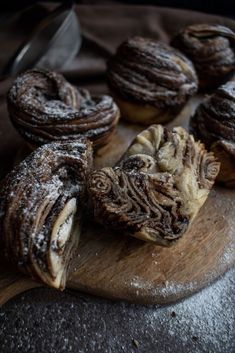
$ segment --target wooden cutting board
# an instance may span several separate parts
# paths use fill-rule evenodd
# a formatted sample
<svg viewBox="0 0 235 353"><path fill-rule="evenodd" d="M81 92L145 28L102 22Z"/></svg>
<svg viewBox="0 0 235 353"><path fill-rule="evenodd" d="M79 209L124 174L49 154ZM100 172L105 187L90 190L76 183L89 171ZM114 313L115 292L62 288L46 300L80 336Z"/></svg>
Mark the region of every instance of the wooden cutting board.
<svg viewBox="0 0 235 353"><path fill-rule="evenodd" d="M170 248L164 248L116 233L111 230L107 231L100 226L93 224L86 228L80 242L79 252L74 269L70 276L67 287L110 298L127 300L140 303L159 304L172 302L185 297L199 290L216 279L235 264L235 190L230 190L219 187L215 187L211 192L208 199L195 220L191 228L176 245ZM110 144L98 152L95 161L97 167L112 165L117 161L136 134L144 128L138 126L126 124L121 122L114 137ZM15 295L28 289L42 285L12 270L7 263L0 262L0 305ZM201 98L197 97L190 100L182 112L172 123L167 125L171 127L179 125L187 127L189 117L192 113Z"/></svg>

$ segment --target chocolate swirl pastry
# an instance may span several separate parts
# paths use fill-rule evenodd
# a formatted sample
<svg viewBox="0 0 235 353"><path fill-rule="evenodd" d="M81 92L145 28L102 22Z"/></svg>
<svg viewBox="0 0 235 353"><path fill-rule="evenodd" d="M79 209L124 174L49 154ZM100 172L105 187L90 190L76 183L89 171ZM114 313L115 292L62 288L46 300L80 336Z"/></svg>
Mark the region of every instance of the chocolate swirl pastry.
<svg viewBox="0 0 235 353"><path fill-rule="evenodd" d="M107 67L108 83L113 96L119 107L123 117L132 122L147 125L154 123L164 123L172 119L181 109L189 97L193 95L197 90L197 77L193 65L185 56L175 49L163 43L151 39L139 37L135 37L129 39L120 45L116 53L110 60Z"/></svg>
<svg viewBox="0 0 235 353"><path fill-rule="evenodd" d="M91 174L89 182L89 189L93 205L96 220L106 226L124 231L132 236L164 246L169 246L184 234L204 203L219 171L219 164L212 153L205 150L204 145L199 142L195 142L193 136L188 134L183 128L178 127L170 131L160 125L153 125L138 135L117 166L113 168L104 168Z"/></svg>
<svg viewBox="0 0 235 353"><path fill-rule="evenodd" d="M63 76L57 73L43 70L34 69L26 72L19 76L14 83L8 94L8 108L10 117L14 125L23 138L27 140L32 146L38 146L56 140L75 140L82 136L89 138L93 143L94 148L98 148L108 143L114 130L119 118L119 110L111 97L106 95L100 96L91 96L89 92L83 89L78 90L66 81Z"/></svg>
<svg viewBox="0 0 235 353"><path fill-rule="evenodd" d="M221 163L220 172L217 179L228 187L235 188L235 82L230 81L216 90L214 94L206 98L205 101L200 104L190 122L190 127L191 131L195 136L203 141L209 149L213 151Z"/></svg>
<svg viewBox="0 0 235 353"><path fill-rule="evenodd" d="M78 245L81 224L82 210L86 195L86 178L91 166L92 158L92 151L91 142L83 138L75 142L56 142L42 146L30 155L6 177L3 188L0 194L0 233L7 258L23 272L30 275L34 278L42 281L47 285L57 288L64 289L69 265Z"/></svg>
<svg viewBox="0 0 235 353"><path fill-rule="evenodd" d="M213 88L214 85L218 85L222 82L228 79L229 75L235 71L235 34L233 31L226 27L219 25L198 24L189 26L181 30L173 39L171 43L172 45L180 50L191 59L195 66L199 79L199 85L201 89L209 88Z"/></svg>

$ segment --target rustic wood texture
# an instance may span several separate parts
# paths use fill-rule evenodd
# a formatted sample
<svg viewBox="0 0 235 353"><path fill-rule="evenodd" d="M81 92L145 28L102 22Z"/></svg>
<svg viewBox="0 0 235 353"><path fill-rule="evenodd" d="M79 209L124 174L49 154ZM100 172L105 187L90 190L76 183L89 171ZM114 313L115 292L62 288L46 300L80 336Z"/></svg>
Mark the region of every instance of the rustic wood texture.
<svg viewBox="0 0 235 353"><path fill-rule="evenodd" d="M177 244L170 248L164 248L116 233L111 230L105 230L100 226L92 224L86 226L80 244L78 256L68 282L68 287L75 289L110 298L127 300L140 303L159 304L172 302L183 298L199 290L216 279L235 264L235 191L216 186L211 192L209 197L190 229ZM121 122L110 144L98 152L95 162L97 168L107 165L113 165L120 157L137 133L141 131L143 127L128 124ZM4 262L0 263L0 305L15 295L26 290L40 285L26 277L16 273ZM199 98L193 98L185 107L179 116L167 126L175 126L179 125L187 127L189 117L200 100Z"/></svg>

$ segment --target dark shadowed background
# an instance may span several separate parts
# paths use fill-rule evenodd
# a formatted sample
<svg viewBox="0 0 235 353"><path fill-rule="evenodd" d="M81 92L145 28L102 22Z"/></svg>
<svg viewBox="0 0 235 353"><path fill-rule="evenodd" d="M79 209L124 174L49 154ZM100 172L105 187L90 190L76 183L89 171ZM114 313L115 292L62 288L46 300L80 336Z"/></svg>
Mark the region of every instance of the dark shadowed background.
<svg viewBox="0 0 235 353"><path fill-rule="evenodd" d="M74 2L78 4L108 4L112 3L121 4L125 4L150 5L181 8L189 9L211 13L221 14L230 16L235 14L235 8L233 0L189 0L191 1L185 0L122 0L102 0L98 1L92 0L75 0ZM22 0L15 3L3 1L1 5L1 9L5 10L20 9L26 6L33 4L37 2L36 0ZM49 2L47 1L41 1L44 2ZM52 2L57 2L55 1L49 1Z"/></svg>

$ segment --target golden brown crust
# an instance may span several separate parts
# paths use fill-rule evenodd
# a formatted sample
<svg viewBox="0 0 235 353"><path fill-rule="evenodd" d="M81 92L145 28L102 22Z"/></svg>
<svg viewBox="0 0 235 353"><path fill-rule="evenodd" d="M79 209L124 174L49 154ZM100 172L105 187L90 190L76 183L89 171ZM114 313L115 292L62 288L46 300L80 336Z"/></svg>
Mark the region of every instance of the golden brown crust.
<svg viewBox="0 0 235 353"><path fill-rule="evenodd" d="M190 122L190 128L192 133L198 138L206 144L207 148L213 151L220 161L221 165L220 172L217 179L228 187L235 188L235 110L235 82L231 81L219 87L214 94L206 98L205 101L200 104Z"/></svg>
<svg viewBox="0 0 235 353"><path fill-rule="evenodd" d="M1 238L7 258L23 272L51 286L62 289L65 287L67 271L72 256L77 247L79 238L78 234L81 224L82 208L86 193L86 177L91 167L92 155L91 143L84 138L74 142L56 142L42 146L28 157L6 177L0 196L0 230Z"/></svg>
<svg viewBox="0 0 235 353"><path fill-rule="evenodd" d="M91 96L87 90L78 90L66 81L63 76L57 73L38 69L34 69L26 72L19 76L14 83L8 94L8 108L11 120L18 131L31 145L38 146L56 140L61 140L66 141L75 140L82 136L89 138L93 142L94 148L98 148L108 143L119 119L119 110L111 97L106 95L100 96Z"/></svg>
<svg viewBox="0 0 235 353"><path fill-rule="evenodd" d="M123 101L143 106L150 106L161 112L165 111L172 112L179 111L185 103L187 99L197 91L197 77L192 63L182 54L177 50L163 43L146 38L138 37L134 37L127 40L119 46L115 55L109 60L107 68L108 84L117 97ZM156 113L155 122L162 116ZM133 120L136 118L133 113Z"/></svg>
<svg viewBox="0 0 235 353"><path fill-rule="evenodd" d="M153 124L157 122L160 124L164 124L173 119L179 113L180 109L179 107L175 107L175 109L171 108L167 109L157 108L151 105L147 104L141 104L133 102L128 101L119 97L113 92L111 90L111 95L112 95L121 112L123 117L128 121L135 124L147 125L148 126Z"/></svg>
<svg viewBox="0 0 235 353"><path fill-rule="evenodd" d="M109 227L123 230L133 236L165 246L169 246L184 234L206 199L217 175L219 170L219 164L214 157L213 153L208 153L200 142L195 142L192 136L187 133L183 128L179 127L169 131L160 125L153 125L138 135L116 167L112 168L104 168L91 174L89 182L89 190L93 205L95 217L97 221Z"/></svg>
<svg viewBox="0 0 235 353"><path fill-rule="evenodd" d="M197 25L192 25L182 29L173 39L171 45L182 51L187 56L191 59L195 66L199 79L199 84L200 88L212 88L224 81L235 71L235 33L228 28L220 25L196 24Z"/></svg>

